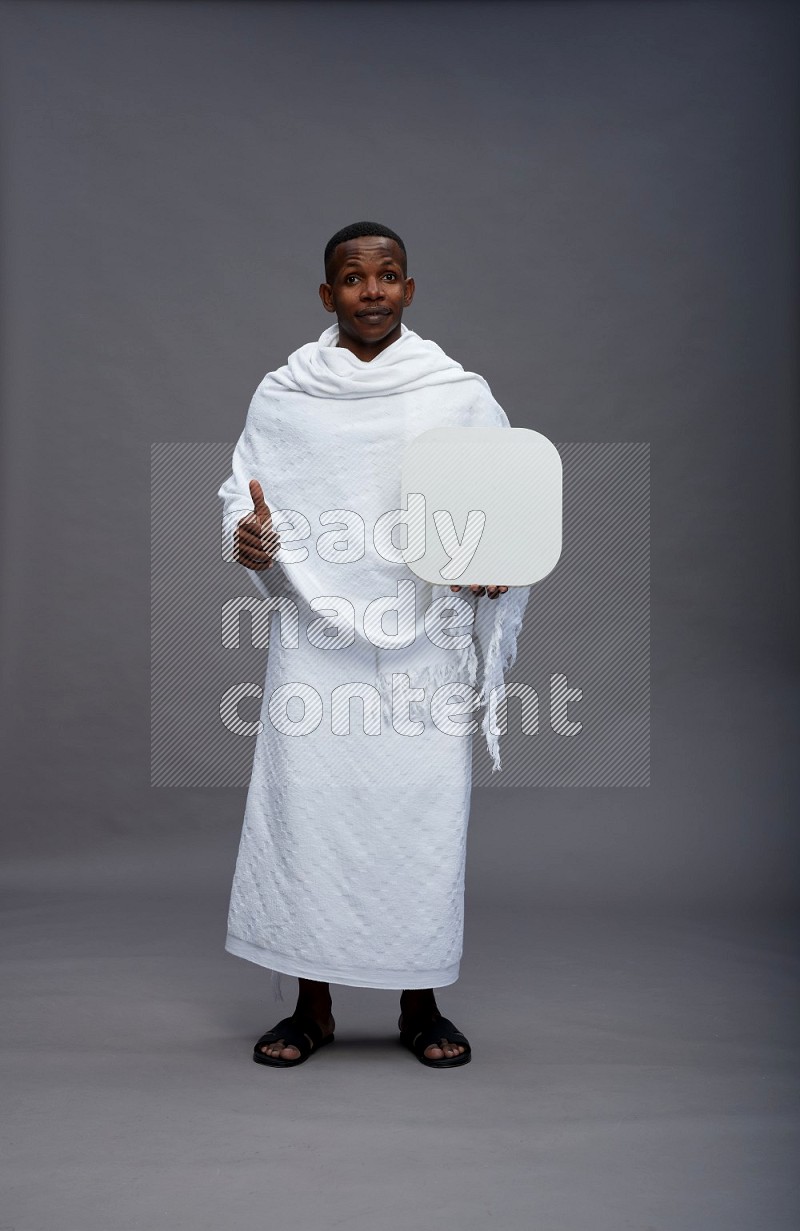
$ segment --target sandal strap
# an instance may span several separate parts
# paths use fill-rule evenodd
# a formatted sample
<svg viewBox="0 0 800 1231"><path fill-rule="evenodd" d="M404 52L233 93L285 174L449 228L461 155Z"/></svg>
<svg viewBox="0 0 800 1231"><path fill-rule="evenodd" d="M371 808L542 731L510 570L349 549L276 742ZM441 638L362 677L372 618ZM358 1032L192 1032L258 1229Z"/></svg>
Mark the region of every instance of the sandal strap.
<svg viewBox="0 0 800 1231"><path fill-rule="evenodd" d="M440 1046L442 1038L446 1039L448 1043L461 1045L467 1050L470 1046L466 1036L447 1018L441 1016L417 1030L413 1024L401 1032L417 1056L421 1056L427 1048L432 1045Z"/></svg>
<svg viewBox="0 0 800 1231"><path fill-rule="evenodd" d="M306 1017L289 1016L279 1021L273 1029L263 1034L256 1044L256 1049L282 1039L285 1046L293 1046L297 1048L302 1056L307 1056L320 1045L324 1036L322 1029L313 1019Z"/></svg>

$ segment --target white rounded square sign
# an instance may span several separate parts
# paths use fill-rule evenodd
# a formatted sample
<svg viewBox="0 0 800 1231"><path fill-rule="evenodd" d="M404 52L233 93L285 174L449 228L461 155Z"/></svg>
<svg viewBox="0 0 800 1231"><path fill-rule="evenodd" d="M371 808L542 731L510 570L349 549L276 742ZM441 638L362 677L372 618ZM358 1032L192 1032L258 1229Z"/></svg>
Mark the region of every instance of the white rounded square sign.
<svg viewBox="0 0 800 1231"><path fill-rule="evenodd" d="M556 565L562 550L562 462L556 446L543 434L524 428L435 428L416 437L406 446L401 473L402 519L407 528L405 545L397 544L410 570L422 579L433 584L528 586L546 577Z"/></svg>

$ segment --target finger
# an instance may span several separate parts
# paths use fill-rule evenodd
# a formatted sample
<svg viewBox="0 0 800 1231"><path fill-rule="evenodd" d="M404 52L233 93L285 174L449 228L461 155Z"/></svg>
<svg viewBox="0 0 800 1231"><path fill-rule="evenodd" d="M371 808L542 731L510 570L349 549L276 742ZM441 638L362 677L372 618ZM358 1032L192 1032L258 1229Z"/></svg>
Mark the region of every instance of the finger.
<svg viewBox="0 0 800 1231"><path fill-rule="evenodd" d="M240 541L249 543L255 545L261 543L262 529L254 515L251 521L239 525L238 530Z"/></svg>
<svg viewBox="0 0 800 1231"><path fill-rule="evenodd" d="M240 541L245 543L250 547L259 547L265 550L271 550L279 545L279 537L271 524L260 526L254 516L251 524L241 524L238 528Z"/></svg>
<svg viewBox="0 0 800 1231"><path fill-rule="evenodd" d="M253 500L255 513L260 523L264 524L271 519L271 515L270 510L264 498L263 491L258 480L250 480L249 485L250 493Z"/></svg>
<svg viewBox="0 0 800 1231"><path fill-rule="evenodd" d="M499 596L499 588L496 586L487 586L487 594L490 600L496 600Z"/></svg>
<svg viewBox="0 0 800 1231"><path fill-rule="evenodd" d="M456 592L460 591L461 587L460 585L451 585L450 588L451 591Z"/></svg>
<svg viewBox="0 0 800 1231"><path fill-rule="evenodd" d="M279 539L277 533L273 528L271 519L261 527L261 540L262 548L272 554L277 552L279 545Z"/></svg>
<svg viewBox="0 0 800 1231"><path fill-rule="evenodd" d="M243 525L237 528L236 553L236 559L247 566L270 567L279 548L278 535L271 534L264 543L261 532L257 532Z"/></svg>
<svg viewBox="0 0 800 1231"><path fill-rule="evenodd" d="M241 539L237 542L236 551L236 558L239 562L250 564L255 563L262 564L266 564L271 558L269 554L263 551L259 543L254 544L250 541L242 541Z"/></svg>
<svg viewBox="0 0 800 1231"><path fill-rule="evenodd" d="M240 532L238 543L239 552L246 555L252 559L270 559L277 555L279 548L279 543L271 538L264 542L260 536Z"/></svg>
<svg viewBox="0 0 800 1231"><path fill-rule="evenodd" d="M260 535L260 523L254 511L239 520L236 527L237 534L241 536L245 534L255 533L257 536Z"/></svg>
<svg viewBox="0 0 800 1231"><path fill-rule="evenodd" d="M237 558L238 562L250 568L264 569L272 567L273 563L272 557L267 554L260 551L250 551L246 549L240 549Z"/></svg>
<svg viewBox="0 0 800 1231"><path fill-rule="evenodd" d="M482 596L485 592L485 586L472 585L471 588L472 592L478 596Z"/></svg>

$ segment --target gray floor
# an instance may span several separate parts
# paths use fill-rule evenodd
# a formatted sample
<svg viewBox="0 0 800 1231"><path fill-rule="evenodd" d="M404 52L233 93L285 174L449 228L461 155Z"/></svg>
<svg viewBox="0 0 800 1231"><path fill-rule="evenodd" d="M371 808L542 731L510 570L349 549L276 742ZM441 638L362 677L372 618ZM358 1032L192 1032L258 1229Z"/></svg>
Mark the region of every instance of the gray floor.
<svg viewBox="0 0 800 1231"><path fill-rule="evenodd" d="M221 949L233 846L228 833L186 844L121 845L117 857L17 861L7 872L4 986L15 989L4 1037L3 1167L6 1177L0 1231L247 1231L262 1224L300 1231L321 1226L366 1231L407 1231L408 1225L454 1229L540 1228L544 1231L779 1231L797 1227L796 937L790 922L777 917L630 913L539 908L511 900L501 909L470 900L461 980L439 994L440 1007L469 1035L475 1053L472 1065L433 1073L397 1046L395 992L334 988L337 1042L301 1067L283 1072L257 1066L249 1059L254 1038L292 1007L271 1000L267 974Z"/></svg>

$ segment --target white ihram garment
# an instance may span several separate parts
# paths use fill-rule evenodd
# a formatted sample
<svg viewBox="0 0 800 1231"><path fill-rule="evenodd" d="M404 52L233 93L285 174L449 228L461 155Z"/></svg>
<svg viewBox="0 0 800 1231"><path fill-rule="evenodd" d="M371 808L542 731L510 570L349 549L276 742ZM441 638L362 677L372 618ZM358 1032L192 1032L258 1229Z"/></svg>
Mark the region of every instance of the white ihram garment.
<svg viewBox="0 0 800 1231"><path fill-rule="evenodd" d="M267 374L254 394L232 461L232 474L221 487L224 556L233 559L235 526L253 508L248 481L260 481L282 548L268 572L245 571L261 595L284 609L272 612L264 696L229 910L226 951L272 969L274 994L281 999L280 973L347 985L397 989L441 987L457 980L462 952L465 855L471 784L471 737L440 730L431 715L431 696L442 684L474 684L484 708L482 729L496 768L501 768L495 719L505 668L512 662L530 587L514 587L494 600L422 582L393 551L385 527L378 552L372 532L381 515L400 508L402 455L406 442L432 427L510 427L486 382L404 325L399 339L368 363L338 345L338 324L292 354L284 367ZM449 624L445 612L461 600L451 625L466 645L436 645L425 630L425 614L438 599L439 630ZM392 674L408 676L408 688L424 688L424 698L395 708L395 730L391 708ZM476 721L463 688L457 700L434 711L441 723ZM396 600L382 627L364 632L364 611L371 601L390 596ZM358 685L367 699L350 704L350 732L334 733L348 716L348 702L331 697L337 685ZM349 509L364 519L362 540L341 521ZM400 649L391 637L407 621L414 639ZM333 597L352 603L353 621ZM291 612L297 612L296 641L291 640ZM369 714L379 723L379 733L370 733Z"/></svg>

